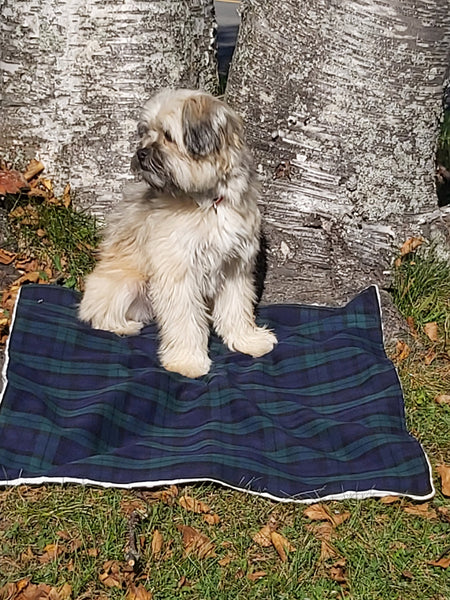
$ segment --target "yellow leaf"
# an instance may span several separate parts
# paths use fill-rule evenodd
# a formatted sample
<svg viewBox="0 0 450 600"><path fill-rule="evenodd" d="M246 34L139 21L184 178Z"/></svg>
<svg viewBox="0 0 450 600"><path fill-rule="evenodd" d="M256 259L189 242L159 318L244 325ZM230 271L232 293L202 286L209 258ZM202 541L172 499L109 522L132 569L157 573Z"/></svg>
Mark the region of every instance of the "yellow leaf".
<svg viewBox="0 0 450 600"><path fill-rule="evenodd" d="M395 361L401 362L406 359L409 355L410 353L410 349L408 345L404 341L400 340L396 342L396 353L394 357Z"/></svg>

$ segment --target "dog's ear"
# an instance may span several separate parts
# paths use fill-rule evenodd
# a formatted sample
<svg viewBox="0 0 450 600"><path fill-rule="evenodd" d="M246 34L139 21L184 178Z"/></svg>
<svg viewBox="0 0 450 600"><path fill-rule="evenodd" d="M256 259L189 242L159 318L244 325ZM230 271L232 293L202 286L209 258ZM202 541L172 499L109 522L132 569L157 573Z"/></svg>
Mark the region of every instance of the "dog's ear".
<svg viewBox="0 0 450 600"><path fill-rule="evenodd" d="M190 98L184 103L182 116L183 122L183 140L187 151L195 157L204 157L214 153L218 154L225 145L239 146L242 134L242 126L239 117L223 103L207 95L198 95Z"/></svg>

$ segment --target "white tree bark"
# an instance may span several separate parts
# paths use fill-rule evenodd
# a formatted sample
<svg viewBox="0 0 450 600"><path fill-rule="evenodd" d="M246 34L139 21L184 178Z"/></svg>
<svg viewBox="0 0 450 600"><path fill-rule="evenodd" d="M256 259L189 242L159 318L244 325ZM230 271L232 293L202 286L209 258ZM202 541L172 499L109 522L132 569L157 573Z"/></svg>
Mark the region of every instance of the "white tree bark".
<svg viewBox="0 0 450 600"><path fill-rule="evenodd" d="M442 109L443 87L447 76L450 45L450 1L444 0L286 0L281 4L272 0L246 0L226 94L229 102L243 115L264 181L264 212L270 247L267 289L269 299L332 302L344 299L372 281L384 285L395 247L411 234L430 234L433 228L448 236L449 226L444 212L438 209L434 180L436 143Z"/></svg>
<svg viewBox="0 0 450 600"><path fill-rule="evenodd" d="M100 213L119 197L124 181L130 178L130 158L137 142L136 121L140 106L156 90L165 86L199 87L214 92L218 83L214 48L215 26L212 0L1 0L0 41L1 49L0 66L2 78L0 125L0 155L12 161L22 163L37 156L44 162L47 174L53 178L60 190L69 181L79 204Z"/></svg>

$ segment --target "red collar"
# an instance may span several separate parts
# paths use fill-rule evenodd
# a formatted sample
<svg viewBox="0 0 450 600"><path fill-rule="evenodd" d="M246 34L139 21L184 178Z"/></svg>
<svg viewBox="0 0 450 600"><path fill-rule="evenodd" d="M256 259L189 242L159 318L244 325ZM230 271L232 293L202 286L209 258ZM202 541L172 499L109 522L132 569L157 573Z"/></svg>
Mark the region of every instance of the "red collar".
<svg viewBox="0 0 450 600"><path fill-rule="evenodd" d="M223 196L219 196L219 197L213 200L213 205L215 210L217 211L217 207L224 199L224 197Z"/></svg>

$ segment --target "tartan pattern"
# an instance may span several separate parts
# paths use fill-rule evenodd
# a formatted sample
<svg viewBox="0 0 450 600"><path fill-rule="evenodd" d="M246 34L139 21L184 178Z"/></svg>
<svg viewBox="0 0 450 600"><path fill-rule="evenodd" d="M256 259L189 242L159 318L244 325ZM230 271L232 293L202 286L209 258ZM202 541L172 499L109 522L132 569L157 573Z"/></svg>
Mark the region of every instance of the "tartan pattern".
<svg viewBox="0 0 450 600"><path fill-rule="evenodd" d="M28 285L21 290L9 344L6 380L0 411L0 484L48 481L74 481L123 486L151 486L183 481L209 480L281 500L313 501L321 498L378 496L390 493L422 498L433 495L429 464L419 443L406 431L402 394L396 371L384 353L377 290L371 286L342 308L287 305L261 306L257 320L275 329L279 342L274 351L258 360L230 351L213 335L209 349L214 363L209 374L195 381L163 370L156 359L157 333L155 325L146 326L140 335L122 338L108 332L95 331L76 319L78 294L58 286Z"/></svg>

